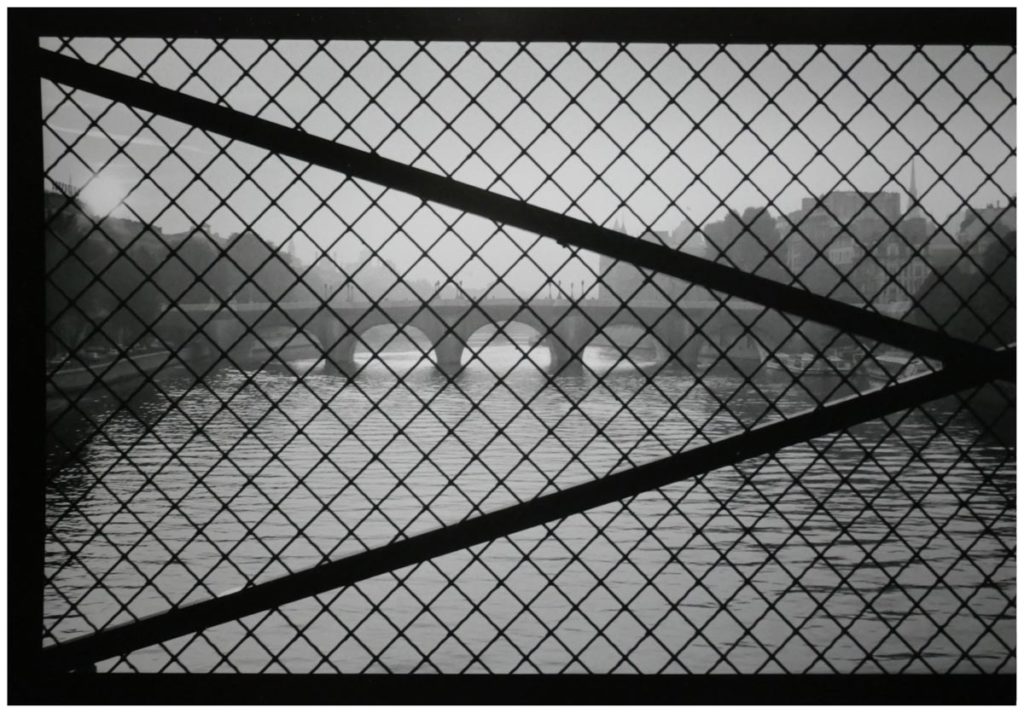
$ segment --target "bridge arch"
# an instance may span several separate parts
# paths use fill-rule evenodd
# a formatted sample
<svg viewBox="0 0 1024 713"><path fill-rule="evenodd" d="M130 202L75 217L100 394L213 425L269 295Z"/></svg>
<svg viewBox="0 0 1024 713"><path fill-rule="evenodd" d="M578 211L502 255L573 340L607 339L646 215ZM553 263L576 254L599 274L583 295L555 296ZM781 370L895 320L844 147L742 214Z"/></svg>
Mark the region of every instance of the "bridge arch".
<svg viewBox="0 0 1024 713"><path fill-rule="evenodd" d="M253 340L246 330L289 326L310 340L325 358L328 366L349 375L357 370L355 351L367 339L361 335L380 325L403 325L411 336L421 332L427 338L432 361L444 371L458 370L467 359L467 345L471 336L485 325L523 324L536 330L542 336L537 346L545 346L550 355L547 369L553 373L583 368L583 350L598 334L620 326L640 327L651 332L647 339L655 345L661 368L675 366L692 371L702 351L709 353L752 320L757 320L758 337L767 337L781 330L765 327L759 312L738 304L724 311L719 304L683 304L676 306L634 304L630 307L597 301L574 304L546 301L527 304L513 301L472 302L440 301L426 304L417 302L358 305L337 302L327 306L320 302L280 304L204 305L187 309L193 319L205 324L199 336L176 335L175 342L195 343L197 356L228 354L234 360L250 353ZM759 364L753 349L744 343L727 348L733 360ZM424 341L411 340L427 352Z"/></svg>
<svg viewBox="0 0 1024 713"><path fill-rule="evenodd" d="M443 371L452 371L460 366L466 335L464 326L445 315L439 315L431 310L407 308L398 311L376 308L356 316L350 324L343 323L335 314L326 311L319 319L317 328L324 351L327 368L348 375L356 373L384 347L398 339L418 353L408 366L413 367L427 357Z"/></svg>
<svg viewBox="0 0 1024 713"><path fill-rule="evenodd" d="M487 358L483 354L483 350L508 342L512 343L519 353L515 356L515 363L507 365L509 370L514 369L524 358L528 358L532 351L538 347L544 347L548 354L547 360L541 359L533 361L541 369L550 368L555 359L553 339L552 335L546 333L549 328L540 320L532 316L520 315L509 318L489 320L471 325L471 331L467 330L463 355L464 363L468 364L474 360L483 361ZM522 330L516 327L525 327L531 332L528 336L522 334ZM501 365L487 364L500 373Z"/></svg>
<svg viewBox="0 0 1024 713"><path fill-rule="evenodd" d="M703 336L684 315L660 305L656 308L640 306L628 310L618 306L604 306L598 309L574 310L563 323L562 344L569 346L560 357L570 368L582 366L586 348L602 341L626 356L636 349L646 347L659 369L687 366L691 368L696 364L697 356L706 343ZM638 366L637 355L631 355L629 363Z"/></svg>
<svg viewBox="0 0 1024 713"><path fill-rule="evenodd" d="M658 318L654 313L639 315L633 312L621 310L612 311L606 306L596 308L585 306L566 306L539 317L537 311L530 309L517 310L506 313L494 313L476 321L466 332L466 343L473 339L479 330L488 327L502 327L509 324L522 324L535 330L538 336L531 346L544 346L549 354L547 369L552 374L579 372L583 370L585 349L597 338L615 328L629 328L640 330L637 335L645 334L645 338L655 345L659 356L664 358L665 344L654 335ZM659 315L665 310L658 310Z"/></svg>
<svg viewBox="0 0 1024 713"><path fill-rule="evenodd" d="M389 359L389 368L401 372L410 370L429 357L433 349L432 339L416 324L396 324L392 322L377 322L358 329L354 338L346 342L346 349L351 349L351 353L343 354L358 370L375 361L384 361L384 354L403 354L404 358L396 363L394 359Z"/></svg>
<svg viewBox="0 0 1024 713"><path fill-rule="evenodd" d="M308 331L315 334L323 356L326 370L352 376L368 361L374 359L377 352L398 338L407 340L417 347L430 341L429 336L415 325L389 315L380 309L373 309L358 315L350 322L345 322L334 312L324 307L311 322Z"/></svg>

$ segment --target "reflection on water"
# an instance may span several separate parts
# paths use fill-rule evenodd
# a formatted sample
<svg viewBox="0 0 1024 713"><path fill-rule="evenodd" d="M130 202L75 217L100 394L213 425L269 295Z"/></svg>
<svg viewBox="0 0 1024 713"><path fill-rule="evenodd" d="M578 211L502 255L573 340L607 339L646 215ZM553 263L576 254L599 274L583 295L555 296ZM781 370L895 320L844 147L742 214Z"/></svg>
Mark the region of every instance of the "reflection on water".
<svg viewBox="0 0 1024 713"><path fill-rule="evenodd" d="M941 407L860 427L593 511L398 573L242 620L259 642L237 622L132 655L129 664L141 670L181 670L168 649L190 670L395 671L738 671L1015 670L1014 452L981 438L972 421ZM53 426L48 501L46 630L58 640L237 588L652 460L814 405L815 389L833 390L836 384L795 386L763 372L752 386L732 374L695 379L684 373L648 375L654 355L634 351L635 364L619 362L611 347L587 348L586 363L601 375L546 376L547 350L533 348L526 363L518 345L477 335L481 356L449 382L411 345L370 361L353 383L308 361L293 364L306 378L280 368L248 373L224 367L195 389L182 374L144 390L118 411L111 396L87 395L79 405L87 417L62 416Z"/></svg>

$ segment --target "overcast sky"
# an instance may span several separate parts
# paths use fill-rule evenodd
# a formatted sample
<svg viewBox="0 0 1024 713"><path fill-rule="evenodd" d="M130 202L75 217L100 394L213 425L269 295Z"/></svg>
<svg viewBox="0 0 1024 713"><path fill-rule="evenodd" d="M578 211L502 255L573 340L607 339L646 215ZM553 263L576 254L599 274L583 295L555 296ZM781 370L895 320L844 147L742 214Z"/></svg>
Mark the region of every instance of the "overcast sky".
<svg viewBox="0 0 1024 713"><path fill-rule="evenodd" d="M671 231L685 216L697 225L721 212L718 196L737 211L772 199L779 210L794 211L804 196L840 189L907 191L909 168L890 178L920 148L916 179L925 209L941 222L963 205L954 190L981 205L1015 195L1015 95L1015 58L1009 48L938 48L882 47L862 59L864 47L828 47L826 57L811 47L781 47L766 57L764 46L731 46L727 57L712 46L629 45L540 43L528 45L529 55L512 43L434 43L388 42L281 42L182 40L173 42L174 54L162 40L127 40L122 51L106 39L79 39L71 47L85 59L138 77L145 66L147 79L340 142L602 224L625 216L627 233L638 234L643 226ZM127 214L120 202L167 231L183 231L204 215L214 231L228 236L253 219L256 232L277 244L305 221L294 251L307 260L342 236L333 253L341 260L358 253L357 236L375 249L396 233L396 224L410 219L382 254L404 270L447 230L444 221L414 198L202 133L158 117L137 134L145 115L77 91L74 107L57 86L44 82L44 148L49 178L78 185L94 208ZM490 222L437 207L471 248L479 247L495 228ZM470 250L449 234L430 254L445 270L461 264ZM503 236L480 253L498 271L507 268L520 252ZM562 261L567 252L545 239L531 255L548 270ZM192 178L198 170L209 187L189 188L172 210L160 190L175 196ZM490 281L490 272L474 263L460 275L468 285ZM516 282L535 283L541 272L523 264L513 274ZM559 275L566 280L585 279L589 273L576 264ZM431 279L436 269L422 262L412 275ZM221 202L256 165L256 171L223 206ZM533 237L510 230L511 239L527 244ZM766 143L777 154L758 165L767 152ZM289 186L299 173L307 185ZM228 146L227 156L216 157L219 145ZM132 189L149 169L152 178ZM172 154L161 140L179 144ZM772 93L776 105L761 111ZM845 182L839 174L856 165ZM74 156L61 144L74 142Z"/></svg>

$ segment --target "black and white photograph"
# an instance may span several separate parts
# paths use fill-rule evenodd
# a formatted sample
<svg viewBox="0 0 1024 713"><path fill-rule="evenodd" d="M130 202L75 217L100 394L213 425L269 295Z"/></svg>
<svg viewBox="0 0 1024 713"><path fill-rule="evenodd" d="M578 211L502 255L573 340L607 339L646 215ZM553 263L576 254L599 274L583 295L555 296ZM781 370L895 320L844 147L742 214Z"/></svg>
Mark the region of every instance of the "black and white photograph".
<svg viewBox="0 0 1024 713"><path fill-rule="evenodd" d="M1016 7L989 8L198 8L8 9L8 654L11 703L1014 703L1016 690Z"/></svg>

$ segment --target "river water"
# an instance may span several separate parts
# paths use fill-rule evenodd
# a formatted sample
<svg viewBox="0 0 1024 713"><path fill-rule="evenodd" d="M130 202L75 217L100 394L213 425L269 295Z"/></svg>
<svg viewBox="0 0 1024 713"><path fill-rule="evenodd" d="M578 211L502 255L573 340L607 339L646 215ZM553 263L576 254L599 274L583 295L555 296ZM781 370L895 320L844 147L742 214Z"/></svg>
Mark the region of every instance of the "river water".
<svg viewBox="0 0 1024 713"><path fill-rule="evenodd" d="M614 671L1015 671L1015 453L981 434L970 418L941 403L886 423L876 422L615 504L334 592L102 663L100 670L182 671ZM735 375L647 375L653 356L639 349L629 365L610 347L589 347L584 360L597 374L545 376L546 349L529 351L537 366L520 360L525 346L478 333L472 346L480 354L450 383L410 343L396 344L350 382L308 359L280 367L251 372L222 367L195 388L184 372L169 372L119 410L110 394L86 394L78 404L99 431L80 415L55 416L47 504L46 641L60 640L264 580L658 458L806 408L837 384L801 385L762 373L751 386Z"/></svg>

